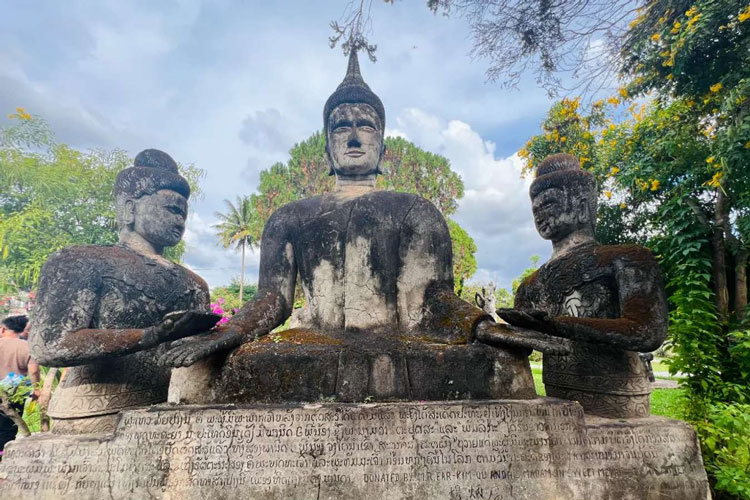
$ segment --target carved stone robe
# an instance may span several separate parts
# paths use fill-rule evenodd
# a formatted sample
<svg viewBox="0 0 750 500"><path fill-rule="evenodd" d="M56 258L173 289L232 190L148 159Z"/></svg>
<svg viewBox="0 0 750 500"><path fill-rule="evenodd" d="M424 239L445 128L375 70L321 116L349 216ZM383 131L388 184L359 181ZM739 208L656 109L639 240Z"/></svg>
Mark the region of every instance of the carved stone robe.
<svg viewBox="0 0 750 500"><path fill-rule="evenodd" d="M149 327L160 323L166 313L181 310L209 310L209 292L206 284L199 276L179 265L163 260L158 261L122 246L105 247L95 246L69 247L54 254L43 267L30 337L32 352L42 353L55 348L62 334L83 329L132 329ZM156 365L156 348L142 351L120 356L105 354L89 363L68 368L50 403L49 414L55 419L55 432L71 433L111 431L115 422L114 415L121 410L166 401L170 370ZM57 352L56 357L64 357L65 353Z"/></svg>
<svg viewBox="0 0 750 500"><path fill-rule="evenodd" d="M573 342L573 351L568 355L543 355L543 378L548 396L579 401L588 413L602 416L622 418L648 416L650 412L650 384L646 368L636 351L652 349L661 342L666 331L667 311L662 282L657 263L647 249L633 245L605 246L593 243L581 245L548 262L521 283L516 293L515 308L543 310L563 323L570 316L569 324L584 328L588 325L597 330L599 342Z"/></svg>

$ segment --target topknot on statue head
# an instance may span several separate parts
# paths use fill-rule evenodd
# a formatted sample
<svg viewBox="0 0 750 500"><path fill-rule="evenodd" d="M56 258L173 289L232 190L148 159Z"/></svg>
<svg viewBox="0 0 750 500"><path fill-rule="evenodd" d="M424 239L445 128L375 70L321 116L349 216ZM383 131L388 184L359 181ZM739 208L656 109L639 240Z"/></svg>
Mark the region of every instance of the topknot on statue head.
<svg viewBox="0 0 750 500"><path fill-rule="evenodd" d="M568 206L572 206L574 199L584 197L588 202L592 229L595 229L597 208L597 187L595 177L589 172L581 168L579 160L570 154L559 153L548 156L538 165L535 178L530 187L530 196L532 200L543 191L554 188L563 190L566 194Z"/></svg>
<svg viewBox="0 0 750 500"><path fill-rule="evenodd" d="M536 177L530 188L530 195L532 199L544 190L552 188L558 188L572 190L579 194L588 193L592 193L596 198L596 181L593 175L581 168L578 160L572 155L559 153L549 156L542 161L538 166L536 172Z"/></svg>
<svg viewBox="0 0 750 500"><path fill-rule="evenodd" d="M186 179L179 174L177 163L165 152L154 149L148 149L139 153L134 160L134 166L123 170L118 175L115 182L115 198L137 199L143 196L152 194L162 189L172 190L189 199L190 194L190 187Z"/></svg>

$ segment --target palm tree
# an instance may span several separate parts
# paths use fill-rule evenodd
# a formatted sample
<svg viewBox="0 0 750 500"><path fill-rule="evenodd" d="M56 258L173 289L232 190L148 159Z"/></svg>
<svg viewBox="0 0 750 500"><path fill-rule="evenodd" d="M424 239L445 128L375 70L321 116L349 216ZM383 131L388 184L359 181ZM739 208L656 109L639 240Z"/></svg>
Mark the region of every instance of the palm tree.
<svg viewBox="0 0 750 500"><path fill-rule="evenodd" d="M239 299L241 305L243 296L245 269L245 255L246 247L252 248L255 244L251 236L251 228L253 223L254 213L253 207L249 196L241 197L237 195L236 206L228 200L224 199L227 209L227 213L215 212L215 216L220 219L220 222L212 226L217 229L217 234L219 238L219 243L225 248L233 246L237 249L241 249L241 269Z"/></svg>

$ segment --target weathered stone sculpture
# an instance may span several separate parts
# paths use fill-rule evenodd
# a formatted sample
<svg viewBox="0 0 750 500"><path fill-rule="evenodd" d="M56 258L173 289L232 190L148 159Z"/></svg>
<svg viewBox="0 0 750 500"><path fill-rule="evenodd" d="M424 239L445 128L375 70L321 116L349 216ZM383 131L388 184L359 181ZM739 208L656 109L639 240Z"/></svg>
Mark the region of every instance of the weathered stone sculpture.
<svg viewBox="0 0 750 500"><path fill-rule="evenodd" d="M356 55L353 51L345 79L325 103L324 118L331 174L336 176L336 191L282 206L269 218L262 235L259 287L256 297L215 334L187 340L164 356L167 363L177 367L187 366L217 353L238 347L225 361L223 356L214 356L189 370L174 370L170 402L250 402L305 401L330 398L347 401L367 400L484 398L493 397L531 397L535 396L525 348L564 350L564 343L494 323L487 313L459 299L453 292L452 249L447 225L438 210L425 199L412 194L374 190L384 147L385 110L381 101L362 80ZM300 326L271 337L265 335L286 320L292 312L293 295L298 274L308 303L296 319ZM497 348L472 342L477 337L515 347Z"/></svg>
<svg viewBox="0 0 750 500"><path fill-rule="evenodd" d="M642 417L650 414L648 373L637 352L655 350L663 342L667 329L667 305L658 265L648 250L635 245L607 246L598 245L594 238L596 217L596 186L593 176L581 168L573 156L561 154L549 157L540 164L530 190L535 224L541 236L553 242L553 257L537 271L522 282L516 294L515 309L502 309L497 312L508 323L573 339L573 351L566 355L545 354L543 374L547 395L579 401L587 413L607 417Z"/></svg>
<svg viewBox="0 0 750 500"><path fill-rule="evenodd" d="M176 162L164 152L146 149L135 158L134 167L119 172L115 188L119 243L113 247L90 246L69 247L51 256L42 271L30 338L32 355L41 365L70 367L51 401L49 413L55 420L54 433L106 432L114 429L117 411L166 400L170 371L156 363L156 345L194 333L196 328L205 329L208 315L183 312L187 310L208 311L209 295L205 282L192 272L163 258L163 248L178 244L184 231L190 189L186 180L178 174Z"/></svg>

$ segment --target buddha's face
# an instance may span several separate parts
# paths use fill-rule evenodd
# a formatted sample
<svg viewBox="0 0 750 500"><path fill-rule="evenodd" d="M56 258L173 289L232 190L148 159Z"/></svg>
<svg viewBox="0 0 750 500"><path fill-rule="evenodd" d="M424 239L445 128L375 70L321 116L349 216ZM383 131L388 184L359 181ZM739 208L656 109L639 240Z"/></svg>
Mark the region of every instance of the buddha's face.
<svg viewBox="0 0 750 500"><path fill-rule="evenodd" d="M338 106L332 111L328 121L327 140L328 153L336 174L342 176L361 176L376 173L383 151L383 132L379 117L375 110L368 104L343 104Z"/></svg>
<svg viewBox="0 0 750 500"><path fill-rule="evenodd" d="M184 235L187 212L187 201L185 197L173 190L162 189L152 194L143 196L134 201L134 215L133 230L146 240L155 245L163 248L176 245Z"/></svg>
<svg viewBox="0 0 750 500"><path fill-rule="evenodd" d="M559 188L549 188L537 194L532 203L532 210L537 231L545 240L558 241L575 231L588 225L588 218L587 214L588 206L586 200L582 197L578 197L568 200L569 193Z"/></svg>

